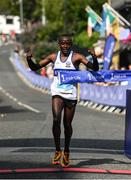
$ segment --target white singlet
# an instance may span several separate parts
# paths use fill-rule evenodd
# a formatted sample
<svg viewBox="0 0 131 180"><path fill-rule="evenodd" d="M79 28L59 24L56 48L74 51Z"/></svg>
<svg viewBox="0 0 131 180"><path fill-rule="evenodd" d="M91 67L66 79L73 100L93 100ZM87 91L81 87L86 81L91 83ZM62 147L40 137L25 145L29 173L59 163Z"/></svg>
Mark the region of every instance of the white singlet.
<svg viewBox="0 0 131 180"><path fill-rule="evenodd" d="M76 69L73 64L72 62L72 58L73 52L72 50L69 55L65 61L61 61L61 53L59 50L54 64L54 77L53 81L51 85L51 94L52 96L57 95L58 95L64 98L72 100L76 100L77 98L77 92L76 83L75 85L71 84L59 84L58 75L58 73L55 74L56 71L63 70L76 70Z"/></svg>

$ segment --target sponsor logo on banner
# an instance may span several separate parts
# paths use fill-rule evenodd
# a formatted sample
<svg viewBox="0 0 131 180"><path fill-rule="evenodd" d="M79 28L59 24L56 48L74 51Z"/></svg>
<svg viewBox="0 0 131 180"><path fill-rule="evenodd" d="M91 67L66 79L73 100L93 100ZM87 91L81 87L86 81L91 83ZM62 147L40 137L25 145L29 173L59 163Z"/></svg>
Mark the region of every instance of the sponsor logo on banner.
<svg viewBox="0 0 131 180"><path fill-rule="evenodd" d="M59 72L59 82L60 84L64 84L73 83L71 84L78 83L95 82L115 82L126 81L131 80L131 70L122 70L124 71L118 70L101 70L96 72L94 71L71 71L73 72L67 71Z"/></svg>

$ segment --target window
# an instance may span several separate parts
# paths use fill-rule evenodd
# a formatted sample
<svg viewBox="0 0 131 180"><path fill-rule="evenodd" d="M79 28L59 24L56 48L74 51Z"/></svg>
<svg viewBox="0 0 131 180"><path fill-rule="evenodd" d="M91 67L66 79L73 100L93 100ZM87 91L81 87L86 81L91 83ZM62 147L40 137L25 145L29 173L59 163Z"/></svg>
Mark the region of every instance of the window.
<svg viewBox="0 0 131 180"><path fill-rule="evenodd" d="M6 18L6 24L13 24L13 18Z"/></svg>

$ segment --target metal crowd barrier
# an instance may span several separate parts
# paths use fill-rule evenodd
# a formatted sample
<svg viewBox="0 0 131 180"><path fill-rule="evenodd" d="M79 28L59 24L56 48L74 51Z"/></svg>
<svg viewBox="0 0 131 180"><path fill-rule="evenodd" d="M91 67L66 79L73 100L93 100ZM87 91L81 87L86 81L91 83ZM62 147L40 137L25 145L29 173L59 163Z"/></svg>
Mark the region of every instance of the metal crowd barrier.
<svg viewBox="0 0 131 180"><path fill-rule="evenodd" d="M102 86L94 84L87 83L84 83L80 84L80 103L85 106L89 104L93 106L103 105L102 107L103 109L105 105L106 106L112 107L111 106L115 107L113 110L114 112L115 108L120 108L124 109L126 106L126 91L127 89L131 89L131 85L130 84L126 85L118 85L106 86ZM13 64L18 71L33 85L39 88L48 90L49 91L50 91L50 87L52 80L46 77L44 77L26 68L25 67L21 62L20 57L17 53L12 53L11 58L10 58Z"/></svg>

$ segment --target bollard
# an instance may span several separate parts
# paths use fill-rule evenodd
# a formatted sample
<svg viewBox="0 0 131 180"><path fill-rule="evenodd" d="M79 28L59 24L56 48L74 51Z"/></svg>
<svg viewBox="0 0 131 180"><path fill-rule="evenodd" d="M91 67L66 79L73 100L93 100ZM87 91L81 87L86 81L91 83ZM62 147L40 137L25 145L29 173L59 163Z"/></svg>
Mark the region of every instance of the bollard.
<svg viewBox="0 0 131 180"><path fill-rule="evenodd" d="M125 122L125 138L124 147L124 151L125 155L129 158L131 158L131 90L127 90L126 93L126 107Z"/></svg>

